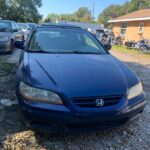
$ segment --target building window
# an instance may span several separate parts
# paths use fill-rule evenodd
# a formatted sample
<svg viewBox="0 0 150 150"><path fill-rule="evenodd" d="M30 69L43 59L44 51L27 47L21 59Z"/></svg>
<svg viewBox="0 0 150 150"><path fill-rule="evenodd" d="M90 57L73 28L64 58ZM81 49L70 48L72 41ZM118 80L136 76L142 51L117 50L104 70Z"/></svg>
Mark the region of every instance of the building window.
<svg viewBox="0 0 150 150"><path fill-rule="evenodd" d="M140 23L139 26L139 31L140 33L144 31L144 23Z"/></svg>
<svg viewBox="0 0 150 150"><path fill-rule="evenodd" d="M122 23L121 26L121 30L120 31L121 35L127 34L126 33L126 31L128 23L124 22L126 23Z"/></svg>

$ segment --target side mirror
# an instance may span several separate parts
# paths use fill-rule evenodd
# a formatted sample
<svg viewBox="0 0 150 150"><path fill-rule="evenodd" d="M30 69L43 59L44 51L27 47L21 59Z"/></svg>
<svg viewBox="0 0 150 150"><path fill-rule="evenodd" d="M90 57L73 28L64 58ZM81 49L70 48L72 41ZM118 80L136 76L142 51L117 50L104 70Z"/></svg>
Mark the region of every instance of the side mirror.
<svg viewBox="0 0 150 150"><path fill-rule="evenodd" d="M14 29L13 32L18 32L18 29Z"/></svg>
<svg viewBox="0 0 150 150"><path fill-rule="evenodd" d="M21 49L24 50L24 41L15 41L14 44L15 48Z"/></svg>
<svg viewBox="0 0 150 150"><path fill-rule="evenodd" d="M111 44L107 43L103 43L103 45L106 51L107 49L107 51L111 50L112 47Z"/></svg>
<svg viewBox="0 0 150 150"><path fill-rule="evenodd" d="M26 29L29 30L29 31L33 29L31 28Z"/></svg>

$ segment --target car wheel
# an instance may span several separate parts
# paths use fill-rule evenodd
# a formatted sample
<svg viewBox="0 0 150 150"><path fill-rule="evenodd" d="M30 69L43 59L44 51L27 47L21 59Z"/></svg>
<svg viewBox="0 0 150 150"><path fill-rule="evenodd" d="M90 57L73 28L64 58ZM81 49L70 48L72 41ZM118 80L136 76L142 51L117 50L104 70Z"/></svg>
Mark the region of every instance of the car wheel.
<svg viewBox="0 0 150 150"><path fill-rule="evenodd" d="M11 55L14 51L14 44L13 40L11 40L10 47L9 55L10 53Z"/></svg>
<svg viewBox="0 0 150 150"><path fill-rule="evenodd" d="M141 49L140 50L143 52L147 52L147 47L143 46L139 48Z"/></svg>

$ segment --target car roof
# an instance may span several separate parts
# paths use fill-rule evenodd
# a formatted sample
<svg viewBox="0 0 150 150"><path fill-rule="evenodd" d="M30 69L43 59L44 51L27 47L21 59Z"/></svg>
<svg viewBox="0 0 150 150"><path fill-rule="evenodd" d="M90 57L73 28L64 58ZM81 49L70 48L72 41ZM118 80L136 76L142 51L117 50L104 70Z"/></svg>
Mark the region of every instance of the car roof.
<svg viewBox="0 0 150 150"><path fill-rule="evenodd" d="M28 24L26 23L18 23L16 24L28 26Z"/></svg>
<svg viewBox="0 0 150 150"><path fill-rule="evenodd" d="M19 22L18 24L21 24L26 25L28 23L23 23Z"/></svg>
<svg viewBox="0 0 150 150"><path fill-rule="evenodd" d="M81 27L73 25L66 24L60 23L45 23L38 26L39 27L41 28L46 27L52 27L55 28L53 27L60 28L68 28L79 29L83 29Z"/></svg>
<svg viewBox="0 0 150 150"><path fill-rule="evenodd" d="M7 22L14 22L16 21L10 20L6 20L0 19L0 21Z"/></svg>
<svg viewBox="0 0 150 150"><path fill-rule="evenodd" d="M26 22L28 23L26 24L30 24L33 25L31 24L36 25L36 23L34 23Z"/></svg>

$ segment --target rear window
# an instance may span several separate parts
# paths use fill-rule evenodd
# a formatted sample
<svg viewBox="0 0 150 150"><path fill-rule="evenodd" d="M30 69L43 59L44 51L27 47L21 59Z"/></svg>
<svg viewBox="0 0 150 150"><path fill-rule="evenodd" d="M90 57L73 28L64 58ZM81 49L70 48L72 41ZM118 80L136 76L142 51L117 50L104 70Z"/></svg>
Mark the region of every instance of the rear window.
<svg viewBox="0 0 150 150"><path fill-rule="evenodd" d="M0 21L0 32L10 32L12 30L11 23L10 22Z"/></svg>
<svg viewBox="0 0 150 150"><path fill-rule="evenodd" d="M45 29L41 28L37 28L34 32L32 37L30 41L29 48L30 51L40 51L40 50L48 52L57 53L71 53L75 51L83 53L105 53L104 49L103 48L95 38L89 33L83 30L73 29L65 29L59 28L61 29L51 28L47 28Z"/></svg>

